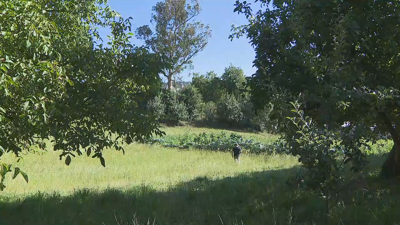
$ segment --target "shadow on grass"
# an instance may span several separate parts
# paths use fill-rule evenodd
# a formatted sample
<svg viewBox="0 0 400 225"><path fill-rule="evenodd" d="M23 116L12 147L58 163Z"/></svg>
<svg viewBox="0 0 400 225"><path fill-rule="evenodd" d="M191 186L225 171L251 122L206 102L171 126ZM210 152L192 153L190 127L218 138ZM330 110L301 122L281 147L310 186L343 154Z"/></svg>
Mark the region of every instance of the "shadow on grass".
<svg viewBox="0 0 400 225"><path fill-rule="evenodd" d="M206 177L199 177L191 181L181 183L171 189L163 191L157 191L149 187L141 186L124 191L116 189L109 189L101 192L85 189L76 191L69 196L61 196L57 194L44 194L40 193L18 200L8 198L4 196L0 198L0 224L14 225L19 224L183 224L325 224L328 215L329 224L393 224L400 219L398 211L400 207L400 193L394 189L380 187L371 191L357 190L348 197L333 205L328 213L325 208L325 202L318 195L295 184L285 182L299 171L299 167L289 169L250 173L218 180L211 180Z"/></svg>
<svg viewBox="0 0 400 225"><path fill-rule="evenodd" d="M282 219L286 221L289 211L294 204L292 200L296 198L296 193L288 190L284 181L291 175L295 174L298 168L286 169L288 170L270 171L244 174L236 177L230 177L219 180L211 180L206 177L199 177L191 181L182 183L168 190L162 191L157 191L149 187L141 186L123 191L116 189L110 189L99 192L85 189L76 191L71 196L61 196L57 194L45 194L39 193L20 200L8 199L3 196L0 203L0 219L6 225L23 224L136 224L147 224L148 219L151 225L155 219L155 224L221 224L221 219L226 224L241 224L242 220L246 224L250 223L263 224ZM305 209L309 213L314 214L319 207L315 204L315 208ZM275 205L277 201L279 199L279 205Z"/></svg>

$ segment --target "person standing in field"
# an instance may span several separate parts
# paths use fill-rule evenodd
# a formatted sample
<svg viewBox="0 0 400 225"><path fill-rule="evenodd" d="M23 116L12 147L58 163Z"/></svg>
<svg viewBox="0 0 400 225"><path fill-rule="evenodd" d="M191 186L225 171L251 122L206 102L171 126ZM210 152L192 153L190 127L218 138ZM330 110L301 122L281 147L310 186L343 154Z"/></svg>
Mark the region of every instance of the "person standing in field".
<svg viewBox="0 0 400 225"><path fill-rule="evenodd" d="M234 148L233 149L233 157L236 162L240 163L240 155L242 151L242 150L239 145L239 144L236 143Z"/></svg>

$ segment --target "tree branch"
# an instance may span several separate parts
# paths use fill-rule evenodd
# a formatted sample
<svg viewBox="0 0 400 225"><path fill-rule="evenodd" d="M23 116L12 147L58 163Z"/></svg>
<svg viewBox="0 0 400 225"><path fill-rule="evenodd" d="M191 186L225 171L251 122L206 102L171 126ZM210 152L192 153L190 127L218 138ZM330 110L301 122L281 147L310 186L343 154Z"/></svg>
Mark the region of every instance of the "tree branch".
<svg viewBox="0 0 400 225"><path fill-rule="evenodd" d="M168 74L166 72L162 71L161 74L166 77L168 78Z"/></svg>
<svg viewBox="0 0 400 225"><path fill-rule="evenodd" d="M185 60L181 62L177 67L179 69L174 70L173 73L174 74L178 72L182 66L186 64L197 54L203 49L201 48L199 48L199 49L195 51L184 59Z"/></svg>

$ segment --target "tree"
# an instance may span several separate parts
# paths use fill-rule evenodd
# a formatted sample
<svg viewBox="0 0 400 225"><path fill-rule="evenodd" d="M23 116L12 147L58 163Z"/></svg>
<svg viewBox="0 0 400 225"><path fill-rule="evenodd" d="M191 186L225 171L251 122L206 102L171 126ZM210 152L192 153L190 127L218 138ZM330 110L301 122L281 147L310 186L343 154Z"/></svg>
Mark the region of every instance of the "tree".
<svg viewBox="0 0 400 225"><path fill-rule="evenodd" d="M202 96L199 92L193 85L189 85L182 90L179 96L181 100L186 106L190 121L191 120L197 120L201 119L202 115L201 109L203 104Z"/></svg>
<svg viewBox="0 0 400 225"><path fill-rule="evenodd" d="M175 76L184 70L192 66L192 59L205 48L211 35L211 31L209 27L199 22L194 21L201 11L198 0L192 0L190 4L186 4L186 0L167 0L162 2L158 2L153 8L154 13L151 22L155 24L154 33L148 25L137 28L138 38L145 40L146 45L150 47L153 52L160 56L165 66L161 73L168 81L168 89L172 90Z"/></svg>
<svg viewBox="0 0 400 225"><path fill-rule="evenodd" d="M196 88L200 93L204 101L205 102L209 102L211 101L215 103L218 102L222 95L223 94L222 83L220 79L215 72L211 71L212 72L208 72L204 75L201 75L196 73L193 75L192 82L192 86Z"/></svg>
<svg viewBox="0 0 400 225"><path fill-rule="evenodd" d="M225 93L226 94L223 94L221 99L218 103L217 108L217 112L218 118L221 122L225 122L232 125L235 124L239 123L243 118L243 113L241 109L240 104L236 99L234 95Z"/></svg>
<svg viewBox="0 0 400 225"><path fill-rule="evenodd" d="M118 150L123 150L121 146L124 142L140 141L154 133L161 134L155 119L146 109L146 102L156 95L162 84L158 75L161 69L160 59L146 49L132 46L129 41L130 19L119 18L117 12L111 10L102 0L90 1L48 1L44 0L30 1L9 0L0 2L0 43L0 126L0 156L11 151L17 156L24 151L31 151L33 145L45 150L45 139L50 139L54 146L54 150L61 151L60 159L65 158L65 164L70 164L72 156L86 154L100 159L102 165L106 166L101 150L113 147ZM107 43L109 47L104 47L96 28L98 26L111 28L111 34ZM14 177L21 171L17 168L13 169L0 161L1 165L0 182L0 191L5 187L3 182L6 174L14 169ZM22 173L26 179L26 174Z"/></svg>
<svg viewBox="0 0 400 225"><path fill-rule="evenodd" d="M399 56L400 48L400 28L398 24L400 17L400 1L376 1L372 0L354 1L344 1L329 0L325 1L273 1L273 9L268 7L253 14L249 3L237 1L235 11L244 14L250 23L234 29L234 33L230 38L246 34L257 52L254 64L258 69L251 82L253 102L260 107L270 102L274 103L275 115L280 117L282 132L288 134L293 132L293 126L289 126L285 118L291 114L287 103L298 101L303 105L299 113L311 118L316 127L312 129L328 130L335 138L341 141L346 162L352 162L355 171L364 159L360 146L376 141L379 133L389 133L394 143L393 148L382 168L382 175L391 177L400 175L400 140L399 136L400 84ZM301 156L300 161L306 164L313 157L301 151L294 153ZM272 1L260 0L261 4L266 6ZM348 126L341 126L348 121ZM324 144L327 149L331 146Z"/></svg>
<svg viewBox="0 0 400 225"><path fill-rule="evenodd" d="M240 99L241 94L245 91L245 88L246 78L242 69L241 68L230 65L229 67L225 68L225 70L221 77L222 84L229 94L233 94L236 98L236 99Z"/></svg>

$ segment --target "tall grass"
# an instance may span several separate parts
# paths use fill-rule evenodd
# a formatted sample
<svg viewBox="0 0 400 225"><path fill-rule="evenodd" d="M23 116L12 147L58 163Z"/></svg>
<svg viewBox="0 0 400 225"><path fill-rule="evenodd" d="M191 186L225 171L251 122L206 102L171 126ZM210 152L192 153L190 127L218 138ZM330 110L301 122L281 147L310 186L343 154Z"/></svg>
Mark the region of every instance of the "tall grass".
<svg viewBox="0 0 400 225"><path fill-rule="evenodd" d="M7 180L6 184L7 188L1 195L25 195L39 191L46 192L56 191L64 195L68 195L77 189L86 188L103 190L107 188L120 188L124 189L136 186L149 186L156 190L164 190L181 182L189 181L197 177L207 177L211 179L220 179L225 177L236 176L242 173L289 168L297 164L296 160L289 156L259 157L243 155L240 165L236 164L229 153L197 151L189 151L136 144L126 147L125 155L114 150L107 150L103 153L106 160L106 168L102 167L98 160L84 156L73 158L72 163L68 166L58 159L58 152L49 151L43 155L26 155L18 165L21 169L28 172L30 180L28 184L21 178L14 180ZM7 162L13 162L15 159L11 154L1 159Z"/></svg>
<svg viewBox="0 0 400 225"><path fill-rule="evenodd" d="M6 181L7 189L0 193L0 224L163 224L325 224L327 220L329 224L395 224L399 222L400 192L392 183L385 183L376 180L376 168L384 161L385 153L390 146L383 142L385 150L376 146L369 150L372 163L363 174L349 174L349 178L355 180L343 189L342 197L326 211L324 200L291 178L299 172L300 168L296 158L285 155L262 155L258 156L244 155L240 164L235 163L229 153L191 150L183 150L136 144L126 146L126 154L110 150L105 150L106 168L102 167L99 161L85 156L74 158L70 166L66 166L63 161L58 161L58 153L50 151L42 155L26 155L18 166L28 172L30 180L27 185L21 178ZM182 128L164 128L168 135L178 135L190 132L220 132L220 130L211 130L186 127ZM254 134L240 133L264 141L270 138L277 138L264 134ZM16 159L10 154L1 160L12 162Z"/></svg>

